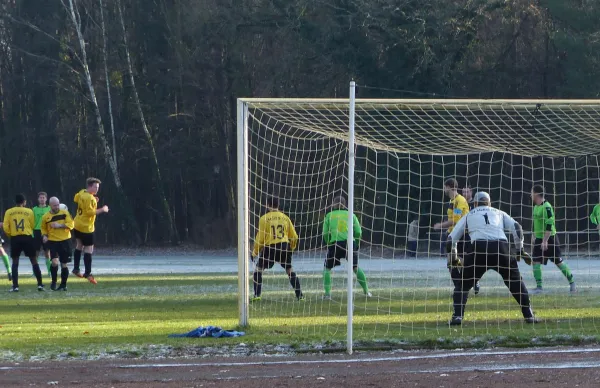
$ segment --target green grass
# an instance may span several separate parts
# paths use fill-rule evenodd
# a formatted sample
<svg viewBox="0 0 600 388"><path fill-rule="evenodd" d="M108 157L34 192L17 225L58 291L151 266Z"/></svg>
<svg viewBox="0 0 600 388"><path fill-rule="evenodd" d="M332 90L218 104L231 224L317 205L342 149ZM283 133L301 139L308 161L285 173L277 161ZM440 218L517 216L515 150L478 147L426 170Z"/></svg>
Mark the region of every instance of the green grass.
<svg viewBox="0 0 600 388"><path fill-rule="evenodd" d="M346 336L346 306L344 292L335 293L333 302L320 300L320 276L304 276L303 281L308 288L306 301L296 302L284 276L266 276L262 302L250 306L251 326L244 329L238 328L237 279L234 275L186 275L144 276L101 276L97 287L71 277L68 293L37 292L32 278L21 280L21 292L17 294L6 293L0 300L0 358L9 359L36 357L50 358L86 357L108 353L135 357L147 354L154 347L168 347L170 354L185 354L202 352L197 347L235 346L243 342L256 350L270 344L287 344L296 349L310 349L314 345L339 347ZM596 342L600 327L600 294L584 292L572 297L558 292L532 297L538 316L544 320L542 324L533 326L523 324L517 304L502 287L484 287L484 294L469 300L465 324L459 328L449 328L446 323L451 314L450 288L386 288L390 281L371 278L373 293L379 297L367 300L360 294L355 295L354 335L359 345L365 347L453 347L499 345L519 346L589 342ZM246 330L246 337L229 339L169 339L167 334L187 332L196 326L216 325L228 329ZM339 277L333 287L338 290L344 289Z"/></svg>

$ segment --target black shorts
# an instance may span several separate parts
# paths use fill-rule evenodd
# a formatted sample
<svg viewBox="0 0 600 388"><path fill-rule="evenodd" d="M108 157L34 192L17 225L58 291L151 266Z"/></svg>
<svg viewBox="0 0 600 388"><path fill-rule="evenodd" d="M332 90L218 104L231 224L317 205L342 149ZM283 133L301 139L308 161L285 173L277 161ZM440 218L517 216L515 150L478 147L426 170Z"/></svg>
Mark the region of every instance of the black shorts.
<svg viewBox="0 0 600 388"><path fill-rule="evenodd" d="M43 251L48 251L49 249L47 243L43 243L43 237L41 231L42 230L34 230L34 245L36 252L40 252L43 248Z"/></svg>
<svg viewBox="0 0 600 388"><path fill-rule="evenodd" d="M94 245L94 233L87 233L81 232L76 229L73 229L73 234L75 238L81 240L83 246L85 247Z"/></svg>
<svg viewBox="0 0 600 388"><path fill-rule="evenodd" d="M324 265L326 269L332 269L337 266L341 265L341 259L347 259L347 241L339 241L334 244L328 246L328 250L327 257L325 261ZM353 267L358 267L358 252L355 245L355 249L353 251Z"/></svg>
<svg viewBox="0 0 600 388"><path fill-rule="evenodd" d="M11 238L10 243L10 254L11 258L16 258L20 257L21 253L30 258L35 258L37 253L35 247L34 239L32 236L24 235L19 235Z"/></svg>
<svg viewBox="0 0 600 388"><path fill-rule="evenodd" d="M292 253L289 248L289 243L279 243L268 246L264 247L264 248L258 260L257 267L263 269L269 269L273 267L275 263L279 263L285 270L292 268Z"/></svg>
<svg viewBox="0 0 600 388"><path fill-rule="evenodd" d="M62 241L48 241L48 245L50 250L51 258L52 259L58 258L60 263L67 263L71 262L71 245L70 240L66 240Z"/></svg>
<svg viewBox="0 0 600 388"><path fill-rule="evenodd" d="M541 246L543 239L539 238L536 238L534 244L532 261L536 263L540 263L546 265L549 260L558 265L558 264L562 263L562 254L560 248L555 241L555 236L551 236L548 240L548 247L546 251L542 251Z"/></svg>

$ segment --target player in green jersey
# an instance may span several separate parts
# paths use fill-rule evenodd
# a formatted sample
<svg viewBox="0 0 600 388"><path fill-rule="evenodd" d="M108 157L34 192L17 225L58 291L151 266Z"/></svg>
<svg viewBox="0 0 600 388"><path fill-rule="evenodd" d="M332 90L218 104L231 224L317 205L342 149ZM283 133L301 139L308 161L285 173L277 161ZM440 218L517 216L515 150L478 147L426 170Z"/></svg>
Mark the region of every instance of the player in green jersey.
<svg viewBox="0 0 600 388"><path fill-rule="evenodd" d="M556 232L554 211L550 203L545 200L543 185L536 185L532 188L531 197L534 204L533 213L533 231L532 238L533 252L532 256L533 260L533 273L538 287L531 293L540 293L543 291L542 272L541 264L546 265L549 259L559 268L570 284L570 292L577 292L573 276L567 263L562 260L560 247L555 239Z"/></svg>
<svg viewBox="0 0 600 388"><path fill-rule="evenodd" d="M12 275L10 261L8 256L6 252L3 247L4 241L0 235L0 259L2 260L7 272L9 282L12 282ZM2 227L3 222L0 222L0 230Z"/></svg>
<svg viewBox="0 0 600 388"><path fill-rule="evenodd" d="M41 224L43 216L50 211L50 207L47 203L47 192L38 192L38 205L32 208L34 215L35 220L34 233L34 241L36 253L36 257L39 257L40 253L43 251L46 261L46 265L49 277L51 272L50 268L51 268L50 250L48 249L47 244L43 242L43 239L41 231Z"/></svg>
<svg viewBox="0 0 600 388"><path fill-rule="evenodd" d="M600 204L596 204L593 209L592 213L590 215L590 221L598 227L596 228L600 230Z"/></svg>
<svg viewBox="0 0 600 388"><path fill-rule="evenodd" d="M324 299L331 299L331 271L334 267L339 266L341 259L347 259L348 212L345 199L340 196L334 198L331 211L325 216L323 227L323 238L328 247L327 257L324 264L323 280L324 288ZM357 217L353 214L353 233L354 239L353 262L353 270L364 293L368 297L373 296L369 291L365 273L358 266L358 249L360 240L362 236L362 230Z"/></svg>

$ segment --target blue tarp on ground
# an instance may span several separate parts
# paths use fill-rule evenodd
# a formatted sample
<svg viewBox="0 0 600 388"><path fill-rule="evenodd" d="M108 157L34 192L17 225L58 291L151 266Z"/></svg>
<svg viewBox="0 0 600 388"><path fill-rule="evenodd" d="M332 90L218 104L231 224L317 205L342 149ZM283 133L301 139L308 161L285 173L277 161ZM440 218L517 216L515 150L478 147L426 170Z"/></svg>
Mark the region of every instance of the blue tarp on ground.
<svg viewBox="0 0 600 388"><path fill-rule="evenodd" d="M226 337L237 337L244 336L246 332L241 332L230 330L224 330L219 327L211 326L203 327L201 326L187 333L179 334L171 334L167 337L174 338L198 338L211 337L215 338Z"/></svg>

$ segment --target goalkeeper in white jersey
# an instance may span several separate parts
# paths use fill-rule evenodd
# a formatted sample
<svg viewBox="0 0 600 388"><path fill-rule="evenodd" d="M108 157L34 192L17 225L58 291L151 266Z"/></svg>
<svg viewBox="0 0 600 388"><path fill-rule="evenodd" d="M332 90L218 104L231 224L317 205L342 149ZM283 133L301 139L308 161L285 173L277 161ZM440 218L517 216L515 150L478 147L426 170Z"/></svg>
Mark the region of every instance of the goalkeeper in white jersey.
<svg viewBox="0 0 600 388"><path fill-rule="evenodd" d="M506 213L490 206L491 202L489 194L485 192L477 192L474 197L474 208L466 216L461 218L449 236L447 245L449 253L448 257L449 265L462 267L462 279L456 283L453 296L454 312L449 325L461 325L464 315L464 311L470 290L488 269L493 269L501 275L505 284L521 308L523 316L527 323L538 323L531 308L527 289L521 277L516 260L510 256L510 247L505 233L510 230L515 238L515 244L518 251L518 259L523 258L527 264L531 264L531 257L523 250L523 236L522 227L511 217ZM457 244L463 236L467 231L471 238L473 249L473 255L467 256L464 263L460 262L457 251Z"/></svg>

